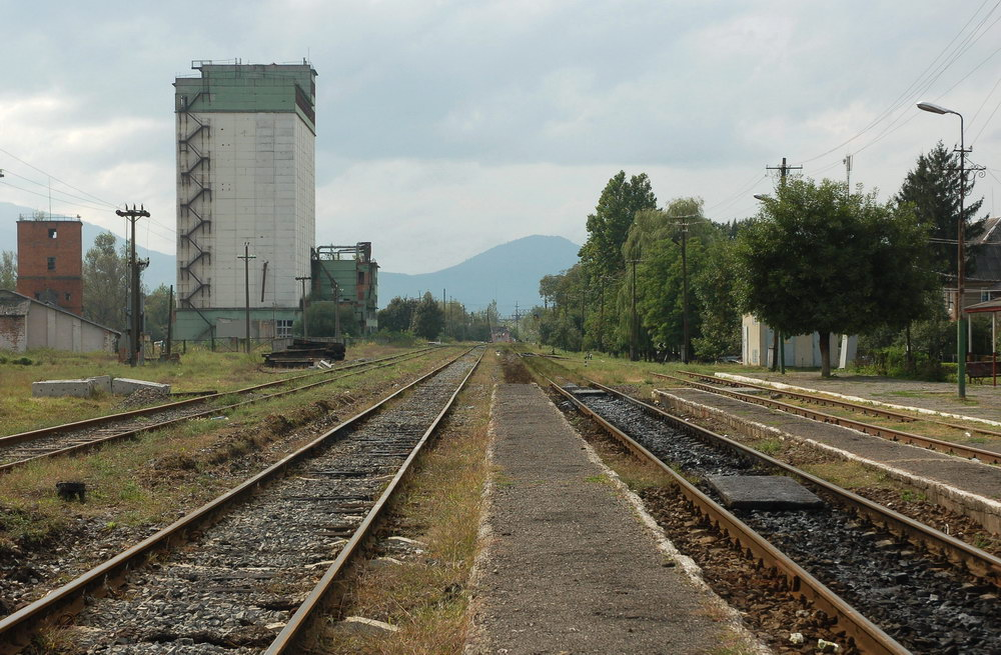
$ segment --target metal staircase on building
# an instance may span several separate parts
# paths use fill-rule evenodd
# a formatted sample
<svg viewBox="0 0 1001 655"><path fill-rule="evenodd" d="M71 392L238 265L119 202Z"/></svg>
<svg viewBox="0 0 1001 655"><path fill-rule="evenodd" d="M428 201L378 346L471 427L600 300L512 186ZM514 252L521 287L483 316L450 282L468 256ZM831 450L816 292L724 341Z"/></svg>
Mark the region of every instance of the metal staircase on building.
<svg viewBox="0 0 1001 655"><path fill-rule="evenodd" d="M179 153L188 153L183 166L179 166L181 170L180 210L179 239L191 245L187 250L189 258L179 266L179 271L196 283L187 293L179 298L181 306L195 310L207 325L206 332L211 332L213 325L199 310L195 303L195 298L203 296L210 291L210 283L205 278L205 268L211 261L211 250L197 241L197 236L211 231L211 219L208 213L212 190L210 184L211 161L207 153L203 153L194 142L200 135L204 141L210 133L209 125L190 112L191 108L202 94L198 93L192 98L182 97L182 104L178 110L186 127L193 124L194 128L178 139ZM195 219L194 225L189 225L191 217ZM181 225L187 226L182 230Z"/></svg>

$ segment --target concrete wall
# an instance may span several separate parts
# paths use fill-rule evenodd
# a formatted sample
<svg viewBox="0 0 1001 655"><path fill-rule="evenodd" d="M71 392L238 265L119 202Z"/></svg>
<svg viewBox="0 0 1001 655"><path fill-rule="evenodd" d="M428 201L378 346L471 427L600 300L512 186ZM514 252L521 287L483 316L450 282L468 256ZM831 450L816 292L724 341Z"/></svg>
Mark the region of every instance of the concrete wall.
<svg viewBox="0 0 1001 655"><path fill-rule="evenodd" d="M250 265L249 282L251 307L286 310L298 308L302 287L295 277L310 276L310 250L315 240L315 132L296 104L297 93L312 86L310 66L273 67L207 67L203 69L221 77L196 85L182 77L175 82L180 108L182 91L187 99L198 97L187 112L178 112L177 126L178 152L178 234L191 233L191 239L179 238L177 294L181 311L187 307L186 300L199 309L240 310L231 317L240 319L245 302L244 245L249 242ZM182 321L177 318L177 339L208 338L206 321ZM195 230L199 219L183 205L188 204L208 223ZM198 258L199 249L211 255ZM208 286L198 292L199 280ZM209 92L197 97L200 88ZM284 74L295 77L283 81ZM184 270L190 264L191 276Z"/></svg>
<svg viewBox="0 0 1001 655"><path fill-rule="evenodd" d="M770 366L772 361L773 330L768 326L760 322L751 315L745 315L742 319L742 364L749 366ZM807 368L822 366L818 332L810 335L798 335L784 339L784 365L788 367L800 367ZM857 348L857 336L848 337L831 334L830 345L831 367L838 368L842 359L846 366L854 361ZM842 358L841 347L845 346L845 356Z"/></svg>

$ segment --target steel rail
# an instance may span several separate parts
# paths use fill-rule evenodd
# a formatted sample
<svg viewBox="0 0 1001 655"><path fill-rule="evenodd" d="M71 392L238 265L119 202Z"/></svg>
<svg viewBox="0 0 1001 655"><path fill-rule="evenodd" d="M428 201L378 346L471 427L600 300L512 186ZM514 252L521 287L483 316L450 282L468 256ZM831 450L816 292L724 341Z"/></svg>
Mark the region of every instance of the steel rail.
<svg viewBox="0 0 1001 655"><path fill-rule="evenodd" d="M414 447L395 475L360 525L316 585L263 655L280 655L293 652L297 642L314 618L314 613L323 608L326 599L355 556L361 552L362 546L380 518L382 512L410 470L411 465L422 451L425 444L436 431L441 421L453 406L455 400L482 361L483 351L480 357L456 388L445 405Z"/></svg>
<svg viewBox="0 0 1001 655"><path fill-rule="evenodd" d="M349 428L378 412L389 402L439 373L472 350L470 348L416 380L398 389L369 408L342 422L314 440L228 491L123 552L12 614L0 620L0 655L12 655L27 646L34 631L41 625L54 619L62 620L77 613L84 607L86 598L104 595L109 588L120 586L129 571L142 565L155 553L168 550L174 545L182 542L189 532L204 527L271 480L280 476L291 466L307 458L314 452L347 432Z"/></svg>
<svg viewBox="0 0 1001 655"><path fill-rule="evenodd" d="M714 446L722 446L743 457L752 459L781 470L828 493L836 503L855 512L875 524L883 526L891 533L920 543L932 552L940 554L954 564L962 565L972 574L1001 587L1001 559L976 547L795 467L729 438L679 418L661 408L638 400L595 382L591 382L597 387L667 421L675 428Z"/></svg>
<svg viewBox="0 0 1001 655"><path fill-rule="evenodd" d="M797 392L788 391L751 383L745 383L729 380L691 371L679 371L679 372L702 382L719 384L723 386L752 388L771 392L806 402L824 406L835 407L866 415L887 418L903 422L912 422L919 419L909 415L872 406L862 405L841 400L823 397ZM669 375L658 373L652 373L658 377L677 380L678 378ZM681 382L688 383L687 379Z"/></svg>
<svg viewBox="0 0 1001 655"><path fill-rule="evenodd" d="M982 463L1001 464L1001 453L995 452L890 428L871 424L848 418L840 417L751 394L746 394L676 377L664 375L667 379L673 379L696 389L779 410L806 418L856 430L870 435L921 447L968 459L976 459Z"/></svg>
<svg viewBox="0 0 1001 655"><path fill-rule="evenodd" d="M1001 431L978 427L974 425L967 425L948 422L923 416L915 416L873 406L801 392L779 389L765 385L739 382L695 372L685 371L680 372L693 378L733 387L743 387L763 390L789 397L805 402L817 404L824 406L833 406L872 416L880 416L904 422L926 422L959 430L972 432L992 436L1001 437ZM671 378L669 376L654 372L654 376Z"/></svg>
<svg viewBox="0 0 1001 655"><path fill-rule="evenodd" d="M171 410L194 404L204 403L228 395L240 395L284 384L305 378L326 375L396 358L415 357L432 349L426 348L417 351L389 356L373 360L358 362L322 371L302 374L231 391L218 392L164 404L62 424L4 436L0 437L0 447L7 447L42 437L51 436L59 433L95 427L128 419Z"/></svg>
<svg viewBox="0 0 1001 655"><path fill-rule="evenodd" d="M284 396L297 393L345 379L352 376L396 365L405 360L386 361L378 365L351 371L335 377L328 377L317 382L277 392L228 405L216 407L203 411L150 424L72 445L0 465L0 475L40 459L83 452L97 448L111 442L134 437L138 435L172 426L179 423L211 415L217 415L223 412L247 405L251 405ZM374 361L361 363L350 368L355 369L383 360L372 360ZM346 370L342 368L338 372Z"/></svg>
<svg viewBox="0 0 1001 655"><path fill-rule="evenodd" d="M829 615L839 617L839 626L862 652L878 655L908 655L909 651L791 559L728 511L699 490L695 486L640 444L592 410L571 394L547 378L551 387L642 459L651 462L669 476L691 507L704 516L722 533L739 548L743 556L755 559L760 565L776 572L785 578L790 591L810 600Z"/></svg>

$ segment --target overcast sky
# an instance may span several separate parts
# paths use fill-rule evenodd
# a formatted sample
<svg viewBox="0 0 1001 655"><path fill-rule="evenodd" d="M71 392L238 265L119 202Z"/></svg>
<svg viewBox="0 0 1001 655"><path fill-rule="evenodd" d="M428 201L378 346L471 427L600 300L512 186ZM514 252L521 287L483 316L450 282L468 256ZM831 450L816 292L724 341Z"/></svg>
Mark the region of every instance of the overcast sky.
<svg viewBox="0 0 1001 655"><path fill-rule="evenodd" d="M175 210L173 82L196 59L258 63L311 61L318 72L316 163L318 243L371 242L383 270L414 274L442 269L497 244L532 234L561 235L582 244L585 221L607 180L619 170L648 173L661 204L680 196L699 196L715 221L747 217L756 211L753 194L770 192L776 178L764 168L786 157L809 177L845 179L844 155L855 153L852 179L891 197L918 156L941 139L950 147L959 141L959 118L917 111L915 101L929 100L964 113L972 160L989 168L975 190L992 214L1001 210L1001 0L946 2L926 0L811 2L506 0L502 2L396 0L148 3L21 2L0 0L0 49L5 64L0 89L0 200L48 210L52 175L52 210L122 231L110 205L142 202L154 215L137 239L141 245L173 254Z"/></svg>

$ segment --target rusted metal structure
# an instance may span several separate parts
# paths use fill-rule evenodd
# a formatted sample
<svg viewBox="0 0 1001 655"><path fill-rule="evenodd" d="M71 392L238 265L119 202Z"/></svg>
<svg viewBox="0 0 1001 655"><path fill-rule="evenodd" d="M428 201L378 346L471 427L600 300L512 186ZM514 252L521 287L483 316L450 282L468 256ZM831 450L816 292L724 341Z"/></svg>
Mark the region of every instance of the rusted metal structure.
<svg viewBox="0 0 1001 655"><path fill-rule="evenodd" d="M378 329L377 319L378 289L378 263L372 258L372 242L359 242L354 245L334 245L318 246L312 249L311 298L315 301L336 301L339 307L350 307L357 323L362 332L366 334L374 332Z"/></svg>

